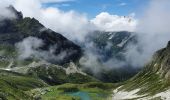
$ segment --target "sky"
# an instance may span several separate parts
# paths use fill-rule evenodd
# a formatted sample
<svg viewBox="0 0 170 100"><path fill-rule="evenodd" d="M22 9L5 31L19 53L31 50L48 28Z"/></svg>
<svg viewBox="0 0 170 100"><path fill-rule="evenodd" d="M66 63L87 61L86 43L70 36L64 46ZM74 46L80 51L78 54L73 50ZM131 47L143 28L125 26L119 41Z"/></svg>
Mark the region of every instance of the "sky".
<svg viewBox="0 0 170 100"><path fill-rule="evenodd" d="M148 5L149 1L150 0L63 0L51 0L51 2L44 2L43 5L45 7L56 7L61 9L65 11L72 10L74 10L78 12L87 14L89 18L93 18L94 17L101 12L107 12L111 14L114 14L122 16L127 16L131 13L138 13L144 6ZM58 2L59 1L61 2Z"/></svg>

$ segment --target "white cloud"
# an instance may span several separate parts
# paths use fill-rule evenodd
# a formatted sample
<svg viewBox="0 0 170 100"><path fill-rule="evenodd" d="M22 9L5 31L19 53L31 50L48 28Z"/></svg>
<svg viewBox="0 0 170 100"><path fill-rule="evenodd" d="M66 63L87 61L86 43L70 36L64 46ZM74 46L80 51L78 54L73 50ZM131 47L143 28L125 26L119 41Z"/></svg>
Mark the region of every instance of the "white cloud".
<svg viewBox="0 0 170 100"><path fill-rule="evenodd" d="M72 40L77 40L81 41L85 38L84 37L88 32L89 31L93 29L92 24L91 26L88 20L88 19L85 14L81 14L76 12L72 10L66 12L54 7L42 8L42 5L40 1L36 0L16 0L14 4L15 8L20 11L22 11L24 16L33 17L37 19L44 25L48 28L52 29L53 30L62 34L68 38Z"/></svg>
<svg viewBox="0 0 170 100"><path fill-rule="evenodd" d="M19 53L18 59L21 60L34 57L40 59L41 59L52 62L54 61L55 62L59 62L59 63L64 59L68 57L74 53L77 52L77 51L69 49L64 50L60 52L60 53L56 55L55 52L57 48L57 44L52 46L49 46L51 47L47 50L43 50L39 49L42 45L43 47L44 42L43 44L43 40L40 39L35 37L29 37L25 38L22 42L21 40L20 42L16 44L16 48L18 49L18 55Z"/></svg>
<svg viewBox="0 0 170 100"><path fill-rule="evenodd" d="M106 12L103 12L101 13L95 17L95 18L91 20L92 23L98 27L98 29L106 31L134 31L136 27L137 23L137 20L132 17L128 17L115 15L112 15Z"/></svg>
<svg viewBox="0 0 170 100"><path fill-rule="evenodd" d="M80 41L84 39L84 37L86 34L87 33L91 30L92 30L93 27L89 27L91 26L89 22L88 23L88 19L85 16L78 13L74 11L64 12L58 9L54 8L47 8L49 9L45 9L44 12L42 23L56 31L59 32L63 33L65 36L73 40L73 39L76 40L80 40ZM48 21L45 21L45 19L48 19Z"/></svg>
<svg viewBox="0 0 170 100"><path fill-rule="evenodd" d="M0 20L2 20L7 18L8 19L15 18L16 17L15 14L8 9L5 8L14 2L12 1L14 0L0 0L0 11L1 9L0 16Z"/></svg>
<svg viewBox="0 0 170 100"><path fill-rule="evenodd" d="M155 52L156 51L166 46L168 42L170 39L170 27L169 29L170 23L170 0L151 0L149 7L145 6L145 11L141 13L143 13L142 19L141 17L139 23L137 26L137 33L136 31L138 38L138 45L133 45L130 47L128 47L127 55L127 59L131 61L135 65L142 65L150 60L152 56ZM139 53L139 48L141 48L140 51Z"/></svg>
<svg viewBox="0 0 170 100"><path fill-rule="evenodd" d="M38 39L34 37L29 37L25 39L21 42L20 42L17 44L16 45L17 48L19 53L19 59L23 59L28 58L34 55L35 55L36 49L37 49L43 45L43 44L42 40Z"/></svg>

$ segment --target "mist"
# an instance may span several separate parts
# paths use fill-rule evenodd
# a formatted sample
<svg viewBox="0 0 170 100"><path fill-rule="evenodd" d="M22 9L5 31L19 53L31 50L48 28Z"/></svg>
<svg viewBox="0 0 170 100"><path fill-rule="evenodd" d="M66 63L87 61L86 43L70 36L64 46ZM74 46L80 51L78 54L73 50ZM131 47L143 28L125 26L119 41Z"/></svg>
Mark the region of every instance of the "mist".
<svg viewBox="0 0 170 100"><path fill-rule="evenodd" d="M147 62L151 60L153 54L158 50L165 47L170 39L170 27L169 29L170 23L170 1L168 0L151 0L149 6L145 8L145 9L142 15L139 20L140 20L138 25L136 27L136 32L135 32L138 37L138 43L139 44L135 45L132 44L128 46L126 54L126 59L134 66L144 66Z"/></svg>
<svg viewBox="0 0 170 100"><path fill-rule="evenodd" d="M37 55L38 50L37 49L41 47L43 45L43 41L40 39L33 37L30 37L26 38L22 41L16 44L16 46L19 56L18 55L19 59L25 59L35 56L36 53Z"/></svg>
<svg viewBox="0 0 170 100"><path fill-rule="evenodd" d="M43 40L39 39L40 38L32 37L31 36L26 38L22 41L17 43L16 46L18 54L18 60L22 60L32 58L36 58L38 60L44 60L48 61L52 63L58 63L62 61L66 58L70 56L71 54L76 52L77 51L67 49L65 50L64 50L58 54L56 56L55 52L58 47L57 44L51 46L48 50L44 50L40 49L44 45Z"/></svg>
<svg viewBox="0 0 170 100"><path fill-rule="evenodd" d="M170 36L169 31L170 33L170 0L150 0L149 6L145 6L144 10L140 12L140 17L134 17L139 13L133 14L135 13L130 13L127 17L111 14L107 12L102 12L97 15L93 18L89 19L87 13L80 13L73 10L67 11L62 11L61 9L52 7L43 8L42 5L43 2L40 0L13 0L15 1L8 0L2 1L2 5L7 5L12 4L18 10L23 12L24 17L33 17L37 19L44 25L48 28L60 33L69 39L73 41L78 44L84 44L85 54L86 62L81 63L91 68L90 63L94 63L96 66L101 65L98 59L102 56L95 53L95 49L92 43L86 43L85 39L87 35L92 33L92 32L97 30L104 31L127 31L134 32L137 37L138 44L130 44L128 45L124 54L125 58L126 58L124 62L120 61L116 59L109 59L108 62L103 63L102 65L109 66L105 68L111 68L120 67L126 65L127 63L131 66L136 67L141 67L145 65L151 59L154 52L166 46L166 45L169 40ZM58 57L54 57L49 54L42 53L41 55L42 57L50 55L52 58L50 59L58 59ZM68 55L68 52L63 52L62 55ZM7 13L1 16L9 15L8 11ZM28 51L28 57L30 51ZM107 49L109 47L108 43ZM88 46L91 45L91 48ZM54 48L56 47L51 47ZM97 71L97 66L96 69Z"/></svg>
<svg viewBox="0 0 170 100"><path fill-rule="evenodd" d="M121 61L117 59L112 58L105 62L101 63L98 59L101 58L101 55L95 53L92 51L95 51L93 47L93 43L90 43L90 46L89 45L87 42L86 49L88 49L88 50L85 54L89 57L86 57L86 63L82 63L85 64L83 65L89 68L89 63L93 63L94 65L91 66L95 67L93 66L98 66L99 70L96 70L96 68L92 69L94 73L98 73L102 69L101 66L106 66L104 67L107 71L108 70L116 68L120 68L128 65L129 66L136 68L140 68L144 66L151 60L154 53L158 50L165 47L170 39L170 27L169 29L170 23L170 1L168 0L151 0L150 2L142 12L141 16L137 19L139 21L135 23L133 22L134 27L130 27L132 31L133 28L134 34L137 38L137 42L136 44L132 43L127 45L126 50L123 55L125 56L125 61ZM102 26L102 24L99 24L99 26L103 28L106 27L104 23L104 26ZM113 26L109 28L106 29L113 29L113 31L115 27ZM105 22L106 22L110 19L104 18L105 20ZM122 30L127 27L123 27L125 28L119 29ZM98 21L97 21L98 23L100 22ZM91 46L90 50L89 49Z"/></svg>
<svg viewBox="0 0 170 100"><path fill-rule="evenodd" d="M0 16L0 21L4 20L5 19L15 19L16 17L15 13L11 11L11 10L7 8L9 6L10 2L6 2L3 0L1 1L0 2L0 11L1 9Z"/></svg>

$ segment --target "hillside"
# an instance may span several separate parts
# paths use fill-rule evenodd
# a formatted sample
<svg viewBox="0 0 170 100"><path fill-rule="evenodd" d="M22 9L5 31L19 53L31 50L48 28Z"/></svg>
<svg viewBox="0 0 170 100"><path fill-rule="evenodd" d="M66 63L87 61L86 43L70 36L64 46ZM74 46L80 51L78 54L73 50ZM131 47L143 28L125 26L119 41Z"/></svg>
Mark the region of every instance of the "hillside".
<svg viewBox="0 0 170 100"><path fill-rule="evenodd" d="M2 20L3 25L2 23L0 26L0 50L2 51L0 55L0 68L3 70L7 70L19 73L26 74L30 74L37 77L40 77L40 79L45 80L48 84L48 82L52 84L50 81L52 81L54 85L55 84L59 84L69 82L71 82L73 78L75 80L77 76L82 77L82 78L76 81L86 81L93 79L89 76L79 70L75 64L78 62L80 57L81 57L82 53L81 47L75 44L71 41L64 37L60 34L53 31L44 27L39 21L33 18L28 18L30 17L23 18L22 13L17 11L11 6L6 9L13 11L16 15L16 18L12 19L8 19ZM54 82L54 80L60 81L57 77L62 78L61 82ZM83 79L84 78L83 77L87 79L83 80ZM66 71L69 70L70 72Z"/></svg>
<svg viewBox="0 0 170 100"><path fill-rule="evenodd" d="M24 47L23 49L27 50L27 46L28 47L29 50L29 46L31 47L30 49L32 49L37 52L44 52L47 54L39 54L37 53L33 55L36 56L41 59L46 60L49 62L57 64L63 64L67 63L71 61L77 61L80 57L82 53L81 49L80 47L64 37L60 34L53 31L44 27L39 21L33 18L28 18L30 17L23 18L21 12L18 12L11 6L6 9L8 9L16 13L16 18L11 20L12 19L6 19L1 21L2 24L0 26L0 43L2 46L5 45L9 45L15 47L16 44L25 40L26 39L28 39L27 44L24 44L24 46L26 45L25 49ZM59 58L57 59L53 59L55 56ZM33 42L37 42L37 44L36 43L32 44L31 41ZM43 43L39 43L38 41L42 42ZM47 55L48 57L43 57ZM63 57L58 57L58 56L62 56ZM30 56L26 57L29 58L29 57Z"/></svg>
<svg viewBox="0 0 170 100"><path fill-rule="evenodd" d="M44 27L39 21L34 18L25 17L24 19L22 13L17 11L14 7L11 6L7 8L15 13L16 18L12 19L8 19L2 20L2 24L0 26L0 50L3 51L0 56L1 56L0 64L2 68L10 69L14 71L20 72L29 71L34 67L36 66L35 70L42 70L38 66L31 64L35 64L32 62L41 63L41 61L45 61L48 63L61 66L68 67L69 63L72 62L74 63L76 67L82 67L84 72L104 82L117 82L127 80L138 72L138 69L130 68L127 62L125 65L119 66L113 65L114 69L108 71L106 67L111 67L104 63L109 63L113 58L121 62L125 62L123 53L125 52L125 49L128 44L136 42L135 37L132 33L124 31L120 32L101 32L97 31L87 37L86 43L93 42L95 46L91 50L91 48L87 48L81 45L81 47L64 37L62 35ZM97 74L91 73L90 69L84 69L85 67L79 63L79 59L83 58L85 54L89 49L96 55L102 55L98 58L98 62L103 71ZM90 66L92 69L97 66L92 64ZM24 68L24 66L31 66L33 67L29 68ZM54 66L52 65L44 64L47 66ZM52 81L48 78L44 80ZM51 70L56 68L50 67ZM43 69L43 71L47 71L47 69ZM59 82L55 82L58 84ZM31 72L24 72L29 73ZM67 76L66 74L63 75ZM100 74L100 76L97 75ZM37 73L40 74L42 73ZM42 80L42 75L41 78ZM44 79L44 75L43 78Z"/></svg>
<svg viewBox="0 0 170 100"><path fill-rule="evenodd" d="M37 78L35 78L21 74L16 73L2 70L0 70L0 99L5 100L13 100L20 99L24 100L28 99L27 100L32 98L32 97L28 95L23 91L27 91L32 89L37 88L48 86L48 85L41 80Z"/></svg>
<svg viewBox="0 0 170 100"><path fill-rule="evenodd" d="M170 70L169 66L170 58L170 41L166 47L160 50L155 53L151 61L137 74L139 70L130 65L126 60L124 54L128 45L137 43L137 37L131 32L124 31L118 32L101 32L97 31L87 37L85 41L87 44L82 44L79 46L58 33L46 28L34 18L27 17L23 18L22 13L17 11L11 6L6 9L13 11L17 18L1 20L2 24L0 24L0 99L5 100L21 99L22 100L48 100L52 99L63 100L107 100L153 100L170 99ZM86 57L89 52L93 54L93 56L97 58L96 62L91 62L88 68L80 61L84 58L86 62ZM108 68L107 63L114 60L125 63L119 67L117 63L111 63L112 68ZM96 68L100 68L100 70L97 74L92 71ZM92 48L86 45L89 43L93 43ZM102 83L104 82L113 82L111 83Z"/></svg>
<svg viewBox="0 0 170 100"><path fill-rule="evenodd" d="M137 100L135 99L144 100L164 100L168 100L170 99L169 95L170 85L169 77L170 77L169 71L170 72L169 66L170 56L170 42L169 42L166 48L164 48L158 51L154 54L153 58L143 69L143 70L134 77L131 79L127 81L121 86L114 90L113 99L130 99Z"/></svg>
<svg viewBox="0 0 170 100"><path fill-rule="evenodd" d="M12 19L7 19L1 20L0 29L0 99L5 100L31 100L34 98L25 92L37 88L43 88L48 86L61 84L68 83L80 83L95 82L99 82L98 80L82 72L76 65L82 55L82 51L80 47L60 34L53 31L44 27L37 19L27 17L23 18L22 13L17 11L16 11L14 7L10 6L11 7L5 8L15 13L16 17Z"/></svg>

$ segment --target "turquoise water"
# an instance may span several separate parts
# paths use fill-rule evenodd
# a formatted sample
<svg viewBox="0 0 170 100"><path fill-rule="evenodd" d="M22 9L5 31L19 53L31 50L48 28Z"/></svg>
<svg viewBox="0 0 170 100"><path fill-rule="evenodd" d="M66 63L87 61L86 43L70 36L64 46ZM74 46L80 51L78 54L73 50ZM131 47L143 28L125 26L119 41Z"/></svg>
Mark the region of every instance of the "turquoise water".
<svg viewBox="0 0 170 100"><path fill-rule="evenodd" d="M91 100L89 94L87 92L83 92L79 91L80 92L74 92L66 93L71 96L75 96L80 97L81 100Z"/></svg>

